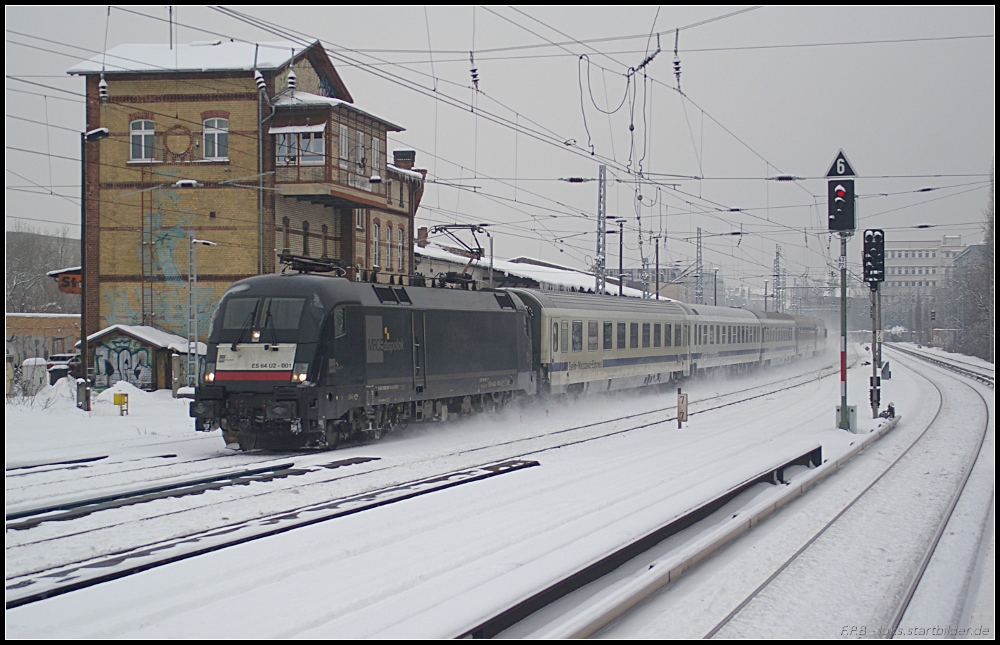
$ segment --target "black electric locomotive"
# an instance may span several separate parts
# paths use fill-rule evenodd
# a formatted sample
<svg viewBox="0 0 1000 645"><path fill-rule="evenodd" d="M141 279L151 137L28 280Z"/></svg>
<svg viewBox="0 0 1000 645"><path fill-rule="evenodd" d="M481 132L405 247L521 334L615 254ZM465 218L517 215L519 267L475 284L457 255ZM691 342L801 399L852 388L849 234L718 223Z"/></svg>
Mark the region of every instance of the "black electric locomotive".
<svg viewBox="0 0 1000 645"><path fill-rule="evenodd" d="M498 291L474 291L352 282L345 279L313 274L263 275L236 282L224 295L212 323L203 377L189 411L200 431L222 428L228 446L243 449L333 448L351 437L377 438L393 427L416 421L447 418L449 414L495 408L518 394L535 394L535 373L532 369L530 315L516 294Z"/></svg>

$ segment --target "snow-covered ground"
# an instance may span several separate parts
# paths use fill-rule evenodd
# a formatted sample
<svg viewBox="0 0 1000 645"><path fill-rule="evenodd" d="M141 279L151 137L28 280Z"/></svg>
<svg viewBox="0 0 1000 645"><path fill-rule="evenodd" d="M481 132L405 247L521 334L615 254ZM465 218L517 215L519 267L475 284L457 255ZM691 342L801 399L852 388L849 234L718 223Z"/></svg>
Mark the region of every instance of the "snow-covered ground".
<svg viewBox="0 0 1000 645"><path fill-rule="evenodd" d="M457 635L494 610L677 514L764 467L821 443L825 459L833 459L863 437L835 429L834 407L840 400L837 374L744 404L698 413L679 431L668 410L651 414L647 427L611 436L598 436L630 424L615 420L601 431L574 430L559 436L578 443L556 449L551 432L620 416L672 406L675 394L627 393L581 399L559 399L505 410L499 415L409 428L382 441L324 454L326 462L360 455L380 458L330 481L283 480L280 500L290 508L312 501L516 455L537 460L541 465L240 545L7 611L6 637L447 637ZM160 477L154 468L131 469L126 463L175 462L170 477L207 468L237 467L276 457L227 452L218 433L195 433L184 401L130 389L130 416L120 417L108 391L99 396L90 415L74 409L70 385L46 388L31 405L7 403L6 422L7 507L89 492L87 477L52 476L44 491L18 491L14 468L103 456L118 465L96 479L105 489L125 488ZM695 413L706 398L829 366L830 357L752 375L743 380L717 379L684 383ZM883 401L893 400L904 422L922 415L928 399L914 374L899 366L884 387ZM706 566L723 579L750 581L772 558L764 537L758 555ZM184 507L189 516L217 522L207 510L216 499L228 511L257 505L269 497L214 491L201 494L198 508ZM868 371L858 360L848 382L862 429L875 427L866 403ZM683 616L711 601L720 590L695 585L677 604ZM825 508L838 504L853 477L846 468L829 483ZM883 464L891 435L855 460L873 469ZM155 501L167 516L190 501ZM770 521L770 535L782 535L781 521ZM318 463L314 456L292 456L299 463ZM264 492L272 482L239 488ZM126 527L129 513L150 513L116 509ZM654 635L634 628L621 635ZM811 494L796 503L809 510ZM672 634L703 635L694 628Z"/></svg>

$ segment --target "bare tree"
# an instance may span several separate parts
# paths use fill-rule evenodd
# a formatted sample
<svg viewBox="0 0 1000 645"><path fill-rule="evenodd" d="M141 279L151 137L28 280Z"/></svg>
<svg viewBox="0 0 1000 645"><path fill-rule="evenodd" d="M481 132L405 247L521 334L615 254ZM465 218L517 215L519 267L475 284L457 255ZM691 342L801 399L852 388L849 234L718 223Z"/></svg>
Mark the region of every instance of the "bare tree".
<svg viewBox="0 0 1000 645"><path fill-rule="evenodd" d="M17 220L12 231L6 231L5 276L5 311L12 313L79 313L80 296L60 292L54 279L46 274L51 271L79 265L79 240L68 237L68 229L64 229L57 235L46 235Z"/></svg>
<svg viewBox="0 0 1000 645"><path fill-rule="evenodd" d="M989 200L983 212L983 244L970 247L956 259L953 275L946 290L949 320L953 322L956 333L954 349L966 354L980 357L995 362L995 331L994 327L995 309L995 282L994 271L995 259L994 238L995 216L995 196L992 170Z"/></svg>

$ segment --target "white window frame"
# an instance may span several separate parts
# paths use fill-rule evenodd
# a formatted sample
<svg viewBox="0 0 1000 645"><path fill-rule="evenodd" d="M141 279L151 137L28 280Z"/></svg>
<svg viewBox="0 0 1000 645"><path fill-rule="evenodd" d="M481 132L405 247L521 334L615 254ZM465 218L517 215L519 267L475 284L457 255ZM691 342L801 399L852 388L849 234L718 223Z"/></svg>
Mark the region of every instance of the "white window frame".
<svg viewBox="0 0 1000 645"><path fill-rule="evenodd" d="M398 267L400 271L404 270L406 266L404 255L404 233L402 228L397 228L398 257Z"/></svg>
<svg viewBox="0 0 1000 645"><path fill-rule="evenodd" d="M155 124L153 120L147 119L138 119L130 123L130 161L153 161L155 153ZM135 154L138 149L139 157Z"/></svg>
<svg viewBox="0 0 1000 645"><path fill-rule="evenodd" d="M386 226L386 270L390 271L393 269L392 252L392 228L388 223Z"/></svg>
<svg viewBox="0 0 1000 645"><path fill-rule="evenodd" d="M339 165L341 169L347 169L350 152L350 132L347 125L341 124L339 127Z"/></svg>
<svg viewBox="0 0 1000 645"><path fill-rule="evenodd" d="M364 175L367 167L367 160L365 154L365 137L363 132L359 131L357 133L355 156L357 174Z"/></svg>
<svg viewBox="0 0 1000 645"><path fill-rule="evenodd" d="M323 130L316 132L290 133L276 133L276 144L275 153L277 165L288 166L310 166L323 165L325 161L325 139Z"/></svg>
<svg viewBox="0 0 1000 645"><path fill-rule="evenodd" d="M379 224L373 224L372 235L373 244L372 259L372 268L380 268L379 246L380 244L380 228Z"/></svg>
<svg viewBox="0 0 1000 645"><path fill-rule="evenodd" d="M355 213L355 224L357 230L364 230L364 219L365 221L364 213L364 209L358 208L354 209Z"/></svg>
<svg viewBox="0 0 1000 645"><path fill-rule="evenodd" d="M213 160L228 160L228 137L229 119L218 117L204 120L203 126L203 158Z"/></svg>
<svg viewBox="0 0 1000 645"><path fill-rule="evenodd" d="M298 134L299 142L299 165L323 165L325 162L325 141L324 132L302 133Z"/></svg>

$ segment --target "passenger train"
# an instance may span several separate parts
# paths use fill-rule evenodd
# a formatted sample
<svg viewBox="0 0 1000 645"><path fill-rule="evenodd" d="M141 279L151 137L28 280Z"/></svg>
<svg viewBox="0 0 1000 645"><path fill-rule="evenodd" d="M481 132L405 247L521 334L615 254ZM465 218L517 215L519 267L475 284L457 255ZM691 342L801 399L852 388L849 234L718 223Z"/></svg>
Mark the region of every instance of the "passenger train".
<svg viewBox="0 0 1000 645"><path fill-rule="evenodd" d="M267 449L333 448L352 438L376 439L396 426L498 408L516 396L610 391L668 382L712 370L740 371L818 354L824 350L828 331L821 321L801 316L677 302L519 289L474 290L363 283L322 275L304 273L260 276L238 281L224 294L212 322L204 373L189 410L199 431L222 429L228 447L244 450Z"/></svg>

